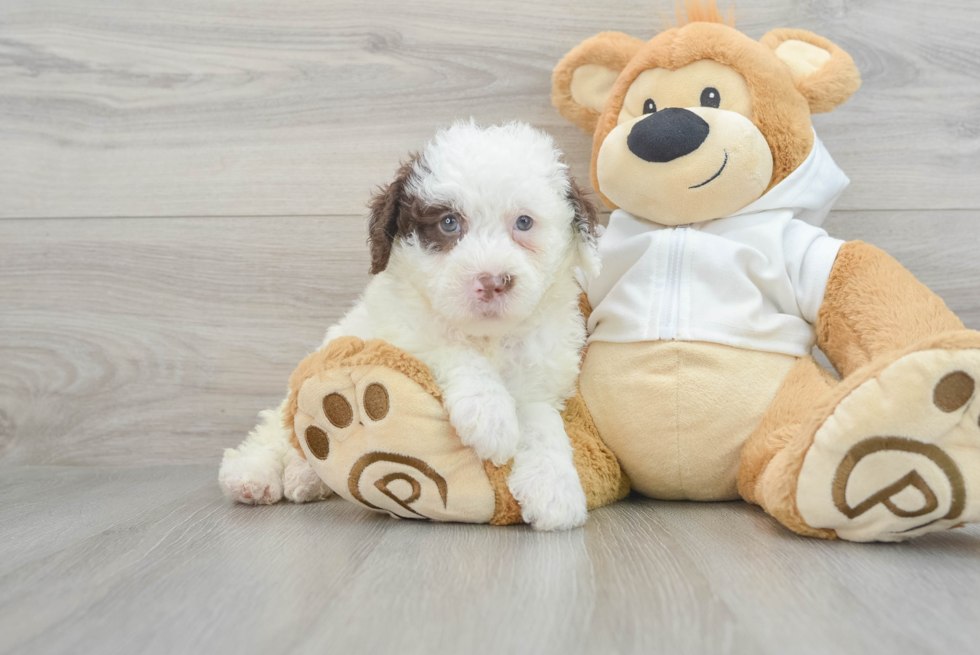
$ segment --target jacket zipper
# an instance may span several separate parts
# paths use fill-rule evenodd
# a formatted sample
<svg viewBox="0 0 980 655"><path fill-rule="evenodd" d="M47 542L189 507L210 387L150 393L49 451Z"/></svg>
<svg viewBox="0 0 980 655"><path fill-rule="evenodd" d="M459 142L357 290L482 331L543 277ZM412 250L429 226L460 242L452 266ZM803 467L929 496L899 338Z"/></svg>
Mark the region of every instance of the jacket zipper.
<svg viewBox="0 0 980 655"><path fill-rule="evenodd" d="M675 340L677 333L680 293L681 273L687 234L692 224L677 225L672 231L670 238L668 251L667 274L664 290L659 330L661 340Z"/></svg>

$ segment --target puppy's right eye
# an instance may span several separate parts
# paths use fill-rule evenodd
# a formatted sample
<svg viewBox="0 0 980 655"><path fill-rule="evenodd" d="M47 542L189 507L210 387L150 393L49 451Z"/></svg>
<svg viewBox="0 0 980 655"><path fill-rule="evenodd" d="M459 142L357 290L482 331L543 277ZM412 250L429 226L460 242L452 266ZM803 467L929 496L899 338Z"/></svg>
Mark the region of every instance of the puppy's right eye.
<svg viewBox="0 0 980 655"><path fill-rule="evenodd" d="M446 215L440 222L440 227L443 232L448 233L456 233L459 229L459 221L454 215Z"/></svg>
<svg viewBox="0 0 980 655"><path fill-rule="evenodd" d="M644 101L643 108L643 114L648 114L655 113L657 110L656 104L652 98L649 98Z"/></svg>

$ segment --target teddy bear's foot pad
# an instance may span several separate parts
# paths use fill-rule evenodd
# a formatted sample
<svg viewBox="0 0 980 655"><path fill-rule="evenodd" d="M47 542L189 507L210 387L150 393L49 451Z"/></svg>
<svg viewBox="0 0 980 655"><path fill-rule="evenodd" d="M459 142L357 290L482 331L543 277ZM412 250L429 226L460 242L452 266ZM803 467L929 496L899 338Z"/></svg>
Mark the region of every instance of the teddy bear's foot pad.
<svg viewBox="0 0 980 655"><path fill-rule="evenodd" d="M339 495L366 508L387 513L398 518L487 523L494 516L495 495L484 466L471 449L464 447L450 425L440 402L403 374L381 365L341 366L321 372L304 380L297 396L298 405L294 420L294 430L305 456L319 476Z"/></svg>
<svg viewBox="0 0 980 655"><path fill-rule="evenodd" d="M804 460L797 487L797 507L809 527L833 529L840 538L855 541L899 541L930 532L980 520L980 349L956 350L934 349L907 354L849 392L819 427Z"/></svg>

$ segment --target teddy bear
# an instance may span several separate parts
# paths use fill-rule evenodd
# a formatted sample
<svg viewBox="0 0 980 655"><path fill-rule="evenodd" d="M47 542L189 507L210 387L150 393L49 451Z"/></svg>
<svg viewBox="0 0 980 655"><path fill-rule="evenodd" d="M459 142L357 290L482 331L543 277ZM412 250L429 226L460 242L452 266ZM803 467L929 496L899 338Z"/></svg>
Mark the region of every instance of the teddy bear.
<svg viewBox="0 0 980 655"><path fill-rule="evenodd" d="M757 41L739 31L709 2L688 1L677 26L645 41L615 32L599 33L572 49L553 70L552 100L561 115L593 136L591 174L593 187L612 212L599 244L602 272L588 284L589 344L580 377L581 394L604 444L615 454L634 490L652 498L709 501L741 499L757 505L789 529L806 536L859 541L896 541L980 520L980 333L967 329L942 301L889 255L869 244L836 240L819 226L849 182L814 132L810 115L836 109L858 89L861 78L851 57L831 41L803 30L775 29ZM840 379L821 367L810 353L815 344L828 356Z"/></svg>

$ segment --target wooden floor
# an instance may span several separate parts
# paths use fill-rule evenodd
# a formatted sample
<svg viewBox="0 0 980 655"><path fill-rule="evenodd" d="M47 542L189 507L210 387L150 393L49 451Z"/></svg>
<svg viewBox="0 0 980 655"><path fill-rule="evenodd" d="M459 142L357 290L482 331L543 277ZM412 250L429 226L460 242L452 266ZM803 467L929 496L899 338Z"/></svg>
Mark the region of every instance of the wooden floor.
<svg viewBox="0 0 980 655"><path fill-rule="evenodd" d="M828 543L796 537L744 503L694 504L633 499L594 512L585 528L564 534L534 534L526 529L420 524L388 520L336 499L310 506L240 507L223 501L215 481L221 448L238 443L261 410L280 399L289 373L354 299L368 278L362 209L373 187L388 180L400 158L454 118L474 116L483 123L521 118L556 135L579 178L586 182L591 139L557 117L549 102L549 70L569 48L601 29L652 37L671 0L594 0L590 2L326 0L4 0L0 5L0 653L603 653L975 653L980 634L980 528L972 527L899 545ZM861 91L837 112L815 118L816 129L853 183L825 225L836 237L867 240L888 250L932 288L973 328L980 328L980 18L975 0L738 0L739 27L756 38L775 27L806 27L851 51L865 78Z"/></svg>

